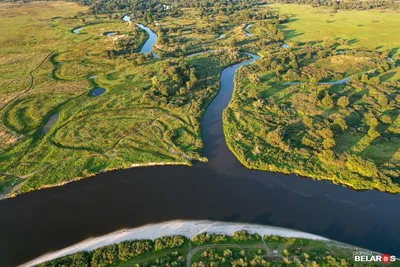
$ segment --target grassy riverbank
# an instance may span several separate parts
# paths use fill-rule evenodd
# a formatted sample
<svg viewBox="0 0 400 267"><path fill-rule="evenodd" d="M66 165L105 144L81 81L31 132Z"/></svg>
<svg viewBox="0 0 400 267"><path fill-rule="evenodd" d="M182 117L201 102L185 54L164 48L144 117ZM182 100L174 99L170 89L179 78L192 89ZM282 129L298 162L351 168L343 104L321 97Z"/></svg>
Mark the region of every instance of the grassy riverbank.
<svg viewBox="0 0 400 267"><path fill-rule="evenodd" d="M292 5L272 5L285 11L288 21L276 27L285 32L287 49L271 43L259 51L264 57L251 66L240 69L235 78L235 89L232 100L223 115L224 131L228 146L244 166L253 169L286 173L294 173L320 180L324 179L358 190L373 189L394 193L400 192L400 163L398 125L399 119L398 114L400 94L398 94L399 82L396 75L399 65L397 51L398 39L390 27L375 35L375 31L360 31L357 41L346 38L346 31L351 31L352 27L332 27L333 35L327 35L320 23L326 23L325 14L320 8ZM339 24L343 21L356 21L357 16L364 16L371 20L375 15L380 17L381 22L390 24L395 17L392 12L378 14L374 11L339 11L337 21L332 23ZM305 18L309 13L315 17L322 16L311 26L310 21ZM379 40L385 42L385 47L375 48L381 43L373 42ZM322 29L308 34L307 29ZM260 31L260 27L256 25L254 31ZM368 42L364 39L369 37L373 38Z"/></svg>
<svg viewBox="0 0 400 267"><path fill-rule="evenodd" d="M290 51L275 51L268 61L261 58L255 65L240 69L235 79L236 85L232 101L223 114L225 136L229 147L244 166L254 169L287 173L293 173L318 179L324 179L356 189L375 189L393 193L400 192L399 179L398 181L400 158L398 152L400 145L398 141L398 82L384 81L379 71L381 64L386 65L386 59L382 59L379 54L368 52L348 53L344 55L332 56L322 59L316 54L311 59L301 60L306 52L304 47L300 46ZM291 56L299 59L295 70L292 63L282 65L281 71L276 71L276 60ZM318 81L340 80L349 75L353 75L347 84L317 84ZM359 63L347 71L344 65L339 72L332 67L348 60ZM299 83L289 84L294 81L304 81ZM388 71L380 69L381 73Z"/></svg>

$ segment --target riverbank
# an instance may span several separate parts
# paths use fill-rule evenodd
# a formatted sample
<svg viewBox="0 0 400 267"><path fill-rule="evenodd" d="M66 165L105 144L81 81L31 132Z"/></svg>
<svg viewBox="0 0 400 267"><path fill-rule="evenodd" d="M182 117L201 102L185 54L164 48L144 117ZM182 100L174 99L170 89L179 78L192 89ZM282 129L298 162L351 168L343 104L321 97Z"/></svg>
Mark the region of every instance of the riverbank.
<svg viewBox="0 0 400 267"><path fill-rule="evenodd" d="M200 135L200 125L201 115L208 104L216 94L220 73L224 67L236 63L244 58L242 54L234 59L219 55L213 58L200 57L195 60L185 60L186 64L180 64L173 58L157 60L143 54L151 51L157 37L148 27L138 24L140 34L146 30L149 37L144 44L139 44L141 55L136 47L132 53L131 27L119 19L115 20L100 15L86 18L86 31L73 35L73 29L82 24L82 18L66 19L60 17L47 19L56 22L54 29L43 28L37 33L44 37L43 43L56 47L57 55L44 62L41 66L35 82L35 94L28 94L2 113L4 125L0 130L8 134L0 135L0 140L4 145L5 156L2 165L2 172L16 174L12 176L0 176L0 191L2 198L9 197L45 188L61 186L105 171L135 167L165 165L190 165L190 160L205 161L201 155L202 143ZM47 38L52 36L56 30L63 36L73 39L75 43L73 50L63 50L69 44ZM197 85L185 83L189 78L179 73L182 84L170 83L172 75L179 72L197 74L190 77ZM151 78L160 74L163 86L152 88L158 93L150 94L152 84ZM159 74L160 64L174 65L174 73ZM118 32L118 38L98 38L106 32ZM176 87L175 91L166 90L162 93L158 89ZM32 17L34 25L42 23ZM14 17L5 17L5 21L12 21ZM59 90L47 86L54 83ZM205 72L204 65L212 67ZM55 113L60 114L60 118L56 119ZM34 145L19 148L29 143ZM23 136L18 140L14 135ZM28 52L37 48L32 46ZM191 94L181 92L190 90Z"/></svg>
<svg viewBox="0 0 400 267"><path fill-rule="evenodd" d="M88 178L92 178L99 174L100 173L105 172L109 172L126 169L133 168L143 167L160 166L170 165L171 166L178 166L182 165L187 166L191 166L191 165L190 161L186 161L184 162L160 162L138 163L134 163L132 164L128 167L115 168L104 170L102 170L98 173L92 175L74 178L68 181L64 181L59 183L54 184L44 185L41 187L34 190L39 190L51 188L58 187L62 186ZM18 196L20 194L0 194L0 200L11 198ZM24 194L29 193L29 191L27 192L21 193Z"/></svg>
<svg viewBox="0 0 400 267"><path fill-rule="evenodd" d="M147 225L133 229L124 229L99 237L91 238L74 245L58 251L46 254L19 266L26 267L32 266L81 251L91 251L101 247L129 240L135 240L148 239L153 240L165 236L179 235L184 236L189 239L201 233L220 234L224 234L232 236L236 231L244 230L252 234L258 233L260 236L269 235L274 235L283 237L300 238L325 241L331 241L323 237L285 228L252 224L243 224L223 222L207 221L190 221L177 220L173 221Z"/></svg>

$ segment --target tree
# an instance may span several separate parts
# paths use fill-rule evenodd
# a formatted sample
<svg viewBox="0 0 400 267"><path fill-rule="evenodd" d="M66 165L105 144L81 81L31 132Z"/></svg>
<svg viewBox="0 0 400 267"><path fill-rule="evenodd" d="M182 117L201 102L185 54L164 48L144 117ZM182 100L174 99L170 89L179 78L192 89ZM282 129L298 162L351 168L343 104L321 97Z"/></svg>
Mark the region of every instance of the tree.
<svg viewBox="0 0 400 267"><path fill-rule="evenodd" d="M392 121L391 117L385 114L383 116L382 114L381 120L383 123L390 124L392 123Z"/></svg>
<svg viewBox="0 0 400 267"><path fill-rule="evenodd" d="M365 74L362 74L361 78L361 82L365 83L368 82L369 78L367 74L363 73Z"/></svg>
<svg viewBox="0 0 400 267"><path fill-rule="evenodd" d="M297 60L293 60L288 64L294 69L298 69L298 65L296 61Z"/></svg>
<svg viewBox="0 0 400 267"><path fill-rule="evenodd" d="M233 37L230 41L230 46L231 48L235 48L237 45L237 41L236 37Z"/></svg>
<svg viewBox="0 0 400 267"><path fill-rule="evenodd" d="M384 96L386 95L380 94L378 98L378 102L379 104L382 108L386 108L388 105L388 101L386 97Z"/></svg>
<svg viewBox="0 0 400 267"><path fill-rule="evenodd" d="M364 176L373 178L377 177L377 168L375 164L371 161L365 160L360 157L356 155L349 155L347 159L346 165L352 173L353 172L358 173Z"/></svg>
<svg viewBox="0 0 400 267"><path fill-rule="evenodd" d="M191 68L190 71L190 76L189 78L192 85L195 85L197 82L196 72L195 68Z"/></svg>
<svg viewBox="0 0 400 267"><path fill-rule="evenodd" d="M325 140L324 138L323 145L325 149L330 149L336 145L334 144L336 144L334 139L332 138L326 138Z"/></svg>
<svg viewBox="0 0 400 267"><path fill-rule="evenodd" d="M289 147L285 144L283 139L284 133L282 128L279 127L274 130L267 133L266 141L272 146L275 147L277 147L285 151L289 151Z"/></svg>
<svg viewBox="0 0 400 267"><path fill-rule="evenodd" d="M279 65L276 66L275 71L276 75L279 75L281 71L282 71L284 70L283 66L279 64Z"/></svg>
<svg viewBox="0 0 400 267"><path fill-rule="evenodd" d="M101 267L110 265L114 264L118 262L118 246L116 245L112 245L104 247L103 247L96 249L93 253L93 254L91 262L91 266L96 267Z"/></svg>
<svg viewBox="0 0 400 267"><path fill-rule="evenodd" d="M334 124L338 126L342 131L346 130L348 126L347 125L346 121L342 118L338 117L340 118L337 118L334 120Z"/></svg>
<svg viewBox="0 0 400 267"><path fill-rule="evenodd" d="M349 105L349 100L347 96L343 96L339 98L337 103L340 107L345 108Z"/></svg>
<svg viewBox="0 0 400 267"><path fill-rule="evenodd" d="M125 241L118 244L118 256L119 260L124 261L126 261L133 257L137 256L141 254L152 250L152 241L148 240L135 240L133 241Z"/></svg>
<svg viewBox="0 0 400 267"><path fill-rule="evenodd" d="M161 237L155 240L154 245L154 249L157 251L167 248L176 248L182 246L184 242L184 237L180 236L164 236L166 237Z"/></svg>
<svg viewBox="0 0 400 267"><path fill-rule="evenodd" d="M330 93L326 93L325 97L322 100L322 104L325 108L330 109L334 106L334 103L332 99L329 94Z"/></svg>
<svg viewBox="0 0 400 267"><path fill-rule="evenodd" d="M374 77L370 79L370 83L373 85L378 85L380 82L380 78L378 77Z"/></svg>

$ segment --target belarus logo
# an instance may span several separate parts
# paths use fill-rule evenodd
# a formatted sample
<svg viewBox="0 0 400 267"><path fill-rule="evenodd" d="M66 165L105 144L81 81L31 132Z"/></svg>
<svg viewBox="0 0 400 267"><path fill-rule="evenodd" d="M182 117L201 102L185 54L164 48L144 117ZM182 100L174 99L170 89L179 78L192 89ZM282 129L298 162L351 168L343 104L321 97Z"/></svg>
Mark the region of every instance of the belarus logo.
<svg viewBox="0 0 400 267"><path fill-rule="evenodd" d="M393 255L386 254L380 255L375 255L370 251L354 251L353 254L354 261L359 262L381 262L385 264L388 264L396 261L396 257Z"/></svg>

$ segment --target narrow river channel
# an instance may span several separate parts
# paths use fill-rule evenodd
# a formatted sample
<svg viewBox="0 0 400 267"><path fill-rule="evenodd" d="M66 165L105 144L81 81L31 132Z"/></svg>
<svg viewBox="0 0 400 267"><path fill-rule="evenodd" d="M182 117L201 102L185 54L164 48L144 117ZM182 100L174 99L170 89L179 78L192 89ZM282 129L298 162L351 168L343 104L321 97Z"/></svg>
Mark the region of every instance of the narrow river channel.
<svg viewBox="0 0 400 267"><path fill-rule="evenodd" d="M245 169L236 159L228 149L223 135L221 116L232 96L234 73L241 66L250 64L259 57L250 54L252 59L227 68L222 72L220 92L207 109L202 122L202 134L204 142L204 156L209 158L209 163L195 163L193 167L179 166L159 166L135 168L102 173L94 177L71 183L61 187L45 189L0 201L0 266L14 266L25 262L48 252L61 249L88 238L107 234L120 229L137 227L147 224L180 219L198 220L202 219L235 222L246 222L290 228L318 235L381 252L400 256L400 195L392 195L375 191L358 192L324 181L317 181L292 175L286 175Z"/></svg>

